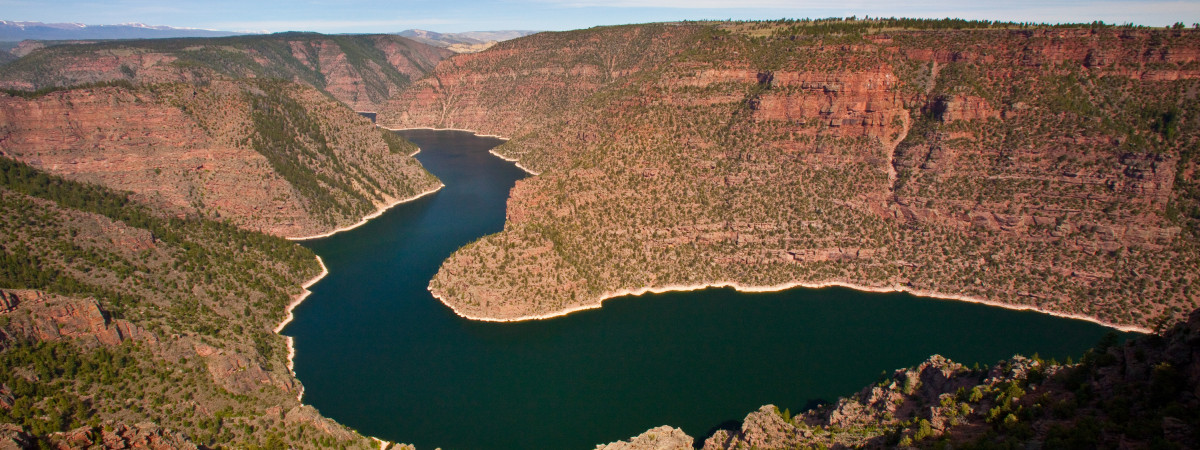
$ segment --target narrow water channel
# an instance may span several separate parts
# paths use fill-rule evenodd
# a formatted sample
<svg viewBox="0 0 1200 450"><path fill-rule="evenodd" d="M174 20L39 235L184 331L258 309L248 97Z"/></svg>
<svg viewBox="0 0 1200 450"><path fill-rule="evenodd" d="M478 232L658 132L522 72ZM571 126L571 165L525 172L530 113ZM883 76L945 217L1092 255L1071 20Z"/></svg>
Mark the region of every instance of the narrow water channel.
<svg viewBox="0 0 1200 450"><path fill-rule="evenodd" d="M304 402L364 434L429 449L593 448L595 444L624 439L659 425L671 424L698 438L768 403L795 410L850 394L877 380L881 372L917 364L936 353L967 364L989 364L1017 353L1062 359L1079 356L1109 330L1093 323L953 301L919 298L904 294L870 294L839 288L748 294L722 289L612 299L601 308L541 322L486 323L461 320L425 290L443 259L463 244L502 229L508 191L524 172L486 152L501 141L453 131L408 130L399 133L422 147L418 159L447 185L438 193L398 207L357 229L305 244L323 258L331 273L314 287L283 334L295 336L297 375L306 387Z"/></svg>

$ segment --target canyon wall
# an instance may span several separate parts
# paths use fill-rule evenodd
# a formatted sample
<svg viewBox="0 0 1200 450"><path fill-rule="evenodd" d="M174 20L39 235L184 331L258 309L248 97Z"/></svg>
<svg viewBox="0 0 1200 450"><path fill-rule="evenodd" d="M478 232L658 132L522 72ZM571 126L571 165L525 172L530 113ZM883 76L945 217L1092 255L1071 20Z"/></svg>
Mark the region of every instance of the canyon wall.
<svg viewBox="0 0 1200 450"><path fill-rule="evenodd" d="M791 23L632 25L542 35L506 42L479 54L455 56L396 97L378 116L381 126L466 128L514 138L496 151L541 175L519 182L511 193L505 230L466 246L448 258L429 287L460 314L481 319L506 320L551 315L598 305L600 299L649 287L660 289L719 284L758 288L831 283L975 299L1147 328L1177 320L1200 303L1198 232L1200 197L1196 176L1200 35L1190 30L1143 30L1112 27L906 31L883 27L824 33Z"/></svg>
<svg viewBox="0 0 1200 450"><path fill-rule="evenodd" d="M316 90L291 83L249 80L245 81L214 81L200 85L170 84L72 89L27 98L0 94L0 154L65 177L134 192L138 199L179 215L199 215L230 221L240 226L282 236L308 236L351 224L378 208L437 186L437 181L409 156L416 148L381 134L366 120Z"/></svg>

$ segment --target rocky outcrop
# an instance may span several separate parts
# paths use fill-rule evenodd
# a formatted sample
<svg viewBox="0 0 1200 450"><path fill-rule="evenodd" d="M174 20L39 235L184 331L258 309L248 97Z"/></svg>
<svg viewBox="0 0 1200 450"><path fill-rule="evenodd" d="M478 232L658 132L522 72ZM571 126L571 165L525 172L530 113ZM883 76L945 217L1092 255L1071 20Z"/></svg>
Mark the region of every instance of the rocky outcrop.
<svg viewBox="0 0 1200 450"><path fill-rule="evenodd" d="M685 450L693 448L693 438L687 435L680 429L664 425L647 431L626 441L618 441L607 444L596 446L596 450Z"/></svg>
<svg viewBox="0 0 1200 450"><path fill-rule="evenodd" d="M293 378L277 371L268 371L254 359L244 354L217 349L201 343L195 343L195 354L205 359L208 370L216 384L230 393L241 394L251 394L265 387L297 395L300 389L299 383Z"/></svg>
<svg viewBox="0 0 1200 450"><path fill-rule="evenodd" d="M22 450L34 447L35 440L21 427L14 424L5 423L0 425L0 450Z"/></svg>
<svg viewBox="0 0 1200 450"><path fill-rule="evenodd" d="M157 343L157 336L125 320L110 318L94 298L73 298L29 290L0 290L0 297L18 306L4 313L9 319L8 323L0 333L0 345L5 340L15 338L30 339L36 341L56 341L68 339L85 346L115 346L127 340Z"/></svg>
<svg viewBox="0 0 1200 450"><path fill-rule="evenodd" d="M199 448L185 436L151 423L141 423L133 425L110 422L100 426L86 426L48 436L49 444L57 448L135 449L160 450L185 449L194 449Z"/></svg>
<svg viewBox="0 0 1200 450"><path fill-rule="evenodd" d="M19 304L19 299L16 294L4 290L0 290L0 313L7 313L15 310Z"/></svg>

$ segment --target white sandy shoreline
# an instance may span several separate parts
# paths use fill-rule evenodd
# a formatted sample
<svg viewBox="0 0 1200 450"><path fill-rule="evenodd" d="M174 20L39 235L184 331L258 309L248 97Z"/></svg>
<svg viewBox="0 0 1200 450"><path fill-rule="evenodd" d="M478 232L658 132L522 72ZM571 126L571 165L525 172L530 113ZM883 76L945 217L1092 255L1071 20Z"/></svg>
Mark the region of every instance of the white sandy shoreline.
<svg viewBox="0 0 1200 450"><path fill-rule="evenodd" d="M328 237L338 233L354 229L363 225L371 220L380 216L385 212L392 208L401 204L413 201L425 196L436 192L445 186L439 182L437 186L407 198L395 200L378 208L375 212L363 217L359 222L324 233L315 235L299 237L286 237L286 239L293 241L299 241L310 240Z"/></svg>
<svg viewBox="0 0 1200 450"><path fill-rule="evenodd" d="M453 128L412 127L410 128L391 128L379 126L381 128L391 131L420 130L447 131L459 131L468 132L480 137L491 137L507 141L511 139L509 138L497 135L487 134L480 134L476 130ZM518 159L507 157L498 153L492 148L489 153L505 161L514 163L515 166L533 176L541 174L526 167L521 164Z"/></svg>
<svg viewBox="0 0 1200 450"><path fill-rule="evenodd" d="M518 168L533 176L539 175L540 173L532 170L522 165L518 160L514 158L510 158L500 154L493 149L489 149L489 153L507 162L511 162Z"/></svg>
<svg viewBox="0 0 1200 450"><path fill-rule="evenodd" d="M329 274L328 270L320 256L316 256L316 260L321 268L321 272L311 279L302 284L302 293L295 298L285 309L286 313L285 317L274 330L275 334L280 334L283 329L294 319L294 309L313 293L308 289ZM294 378L295 377L294 364L295 353L294 340L292 336L284 336L288 350L287 361L287 368ZM303 395L303 387L302 384L300 390L297 395L297 400L301 399Z"/></svg>
<svg viewBox="0 0 1200 450"><path fill-rule="evenodd" d="M581 311L600 308L604 300L630 295L639 296L648 293L682 292L713 288L731 287L740 292L776 292L799 287L813 289L832 287L843 287L865 292L880 293L901 292L920 297L962 301L1013 310L1038 312L1056 317L1087 321L1125 332L1152 333L1149 329L1142 327L1116 324L1088 316L1051 311L1026 305L1007 304L975 297L914 289L901 285L878 287L839 281L816 283L791 282L770 286L747 286L736 282L720 281L716 282L687 285L668 285L656 287L645 287L606 292L593 304L577 306L549 314L534 315L503 319L498 318L471 316L460 311L430 289L432 295L448 307L457 315L465 319L489 322L513 322L550 319Z"/></svg>
<svg viewBox="0 0 1200 450"><path fill-rule="evenodd" d="M476 130L453 128L414 127L404 128L391 128L379 125L377 127L392 131L421 130L446 131L457 131L468 132L480 137L489 137L496 138L507 141L512 139L503 136L490 134L481 134Z"/></svg>

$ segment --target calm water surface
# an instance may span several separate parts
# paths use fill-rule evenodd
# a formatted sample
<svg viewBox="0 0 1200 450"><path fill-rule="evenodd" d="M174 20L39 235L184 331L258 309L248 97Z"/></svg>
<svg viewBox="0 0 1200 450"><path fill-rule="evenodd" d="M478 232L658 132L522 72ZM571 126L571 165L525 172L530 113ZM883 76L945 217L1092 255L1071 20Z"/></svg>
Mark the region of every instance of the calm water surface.
<svg viewBox="0 0 1200 450"><path fill-rule="evenodd" d="M462 320L428 294L426 287L442 260L463 244L502 229L508 191L525 173L486 152L501 141L459 132L413 130L399 133L423 148L417 158L447 185L438 193L398 207L358 229L304 244L322 256L331 272L295 312L295 320L283 332L296 338L296 373L306 388L304 400L326 415L367 435L429 449L593 448L595 444L624 439L663 424L678 426L697 438L770 402L797 411L813 403L848 395L877 380L881 372L914 365L936 352L965 364L989 364L1017 353L1076 358L1109 330L1091 323L959 302L919 298L904 294L867 294L839 288L745 295L726 288L606 300L604 307L546 321L515 323L485 323Z"/></svg>

